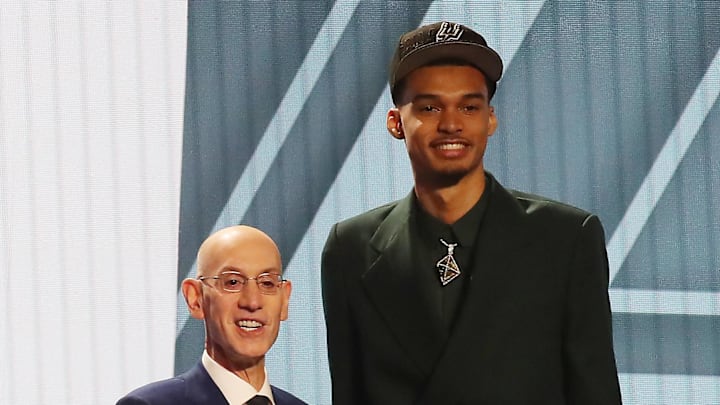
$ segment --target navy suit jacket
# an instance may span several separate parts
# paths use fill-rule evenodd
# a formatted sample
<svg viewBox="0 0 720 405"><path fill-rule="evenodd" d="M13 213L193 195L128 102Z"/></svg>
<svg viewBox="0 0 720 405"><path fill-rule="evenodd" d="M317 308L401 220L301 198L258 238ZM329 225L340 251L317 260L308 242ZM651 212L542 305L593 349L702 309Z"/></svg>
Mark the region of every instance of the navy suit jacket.
<svg viewBox="0 0 720 405"><path fill-rule="evenodd" d="M165 380L154 382L134 390L118 401L116 405L192 405L196 404L213 405L227 405L228 403L219 389L199 361L195 366L181 375ZM276 405L307 405L306 403L284 390L271 386L272 392Z"/></svg>

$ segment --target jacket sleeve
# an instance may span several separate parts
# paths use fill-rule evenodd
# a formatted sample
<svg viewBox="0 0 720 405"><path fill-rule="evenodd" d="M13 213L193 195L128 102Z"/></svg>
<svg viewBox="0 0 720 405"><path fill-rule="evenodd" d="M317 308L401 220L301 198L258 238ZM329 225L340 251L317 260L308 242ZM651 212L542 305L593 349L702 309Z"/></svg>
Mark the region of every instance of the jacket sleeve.
<svg viewBox="0 0 720 405"><path fill-rule="evenodd" d="M323 302L327 334L327 349L332 387L332 394L333 404L351 405L359 402L361 397L356 388L362 385L357 371L359 364L356 359L354 339L356 335L353 331L353 320L348 300L348 292L346 286L347 255L342 253L350 247L344 246L337 236L337 223L331 230L323 251L321 269L321 281Z"/></svg>
<svg viewBox="0 0 720 405"><path fill-rule="evenodd" d="M572 254L567 302L564 349L566 399L568 404L621 404L621 397L613 346L611 311L608 294L609 278L609 268L602 225L596 216L590 215L584 221Z"/></svg>

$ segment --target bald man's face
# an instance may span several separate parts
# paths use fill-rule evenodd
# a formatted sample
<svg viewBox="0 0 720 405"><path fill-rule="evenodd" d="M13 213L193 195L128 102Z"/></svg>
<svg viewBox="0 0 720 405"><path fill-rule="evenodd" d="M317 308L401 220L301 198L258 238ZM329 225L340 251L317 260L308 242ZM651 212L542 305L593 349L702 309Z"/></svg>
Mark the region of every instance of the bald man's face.
<svg viewBox="0 0 720 405"><path fill-rule="evenodd" d="M191 313L195 318L204 319L206 327L206 349L211 357L226 368L232 371L260 363L264 364L264 357L278 336L280 322L288 318L288 304L291 288L290 282L285 282L275 294L263 294L254 280L249 280L239 292L229 292L224 290L221 280L207 279L203 281L191 279L183 282L183 290ZM240 273L250 279L264 273L281 274L281 259L277 248L270 238L255 229L236 227L228 231L222 231L212 236L203 244L198 255L198 276L212 277L228 271Z"/></svg>

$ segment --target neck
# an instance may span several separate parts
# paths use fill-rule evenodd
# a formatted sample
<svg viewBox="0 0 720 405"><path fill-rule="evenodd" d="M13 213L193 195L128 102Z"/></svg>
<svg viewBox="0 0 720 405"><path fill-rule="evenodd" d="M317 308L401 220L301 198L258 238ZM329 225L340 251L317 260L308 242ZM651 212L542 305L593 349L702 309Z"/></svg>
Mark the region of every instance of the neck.
<svg viewBox="0 0 720 405"><path fill-rule="evenodd" d="M218 351L214 351L212 347L206 345L206 349L210 357L223 367L247 382L251 385L258 391L262 388L265 380L265 374L264 357L248 359L231 359Z"/></svg>
<svg viewBox="0 0 720 405"><path fill-rule="evenodd" d="M255 365L248 368L230 370L235 374L247 382L254 387L256 391L260 391L264 383L265 379L265 372L264 365Z"/></svg>
<svg viewBox="0 0 720 405"><path fill-rule="evenodd" d="M476 173L470 174L451 184L438 186L437 182L426 182L416 181L414 190L420 204L429 214L447 224L452 224L463 216L478 202L484 191L486 183L484 171L481 170Z"/></svg>

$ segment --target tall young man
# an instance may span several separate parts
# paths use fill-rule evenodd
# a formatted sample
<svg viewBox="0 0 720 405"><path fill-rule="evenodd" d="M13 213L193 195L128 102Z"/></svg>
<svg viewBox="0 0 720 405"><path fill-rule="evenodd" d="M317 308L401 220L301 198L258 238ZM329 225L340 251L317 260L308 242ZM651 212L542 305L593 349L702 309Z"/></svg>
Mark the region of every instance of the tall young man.
<svg viewBox="0 0 720 405"><path fill-rule="evenodd" d="M506 189L484 169L483 159L487 143L499 123L490 102L502 73L502 61L481 35L460 24L439 21L402 35L391 63L389 83L395 107L387 113L387 128L392 137L405 142L414 176L414 189L407 197L336 224L330 232L323 254L322 283L334 404L617 404L621 402L613 349L608 289L608 266L602 225L596 216L576 208L537 196Z"/></svg>

